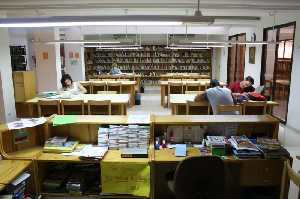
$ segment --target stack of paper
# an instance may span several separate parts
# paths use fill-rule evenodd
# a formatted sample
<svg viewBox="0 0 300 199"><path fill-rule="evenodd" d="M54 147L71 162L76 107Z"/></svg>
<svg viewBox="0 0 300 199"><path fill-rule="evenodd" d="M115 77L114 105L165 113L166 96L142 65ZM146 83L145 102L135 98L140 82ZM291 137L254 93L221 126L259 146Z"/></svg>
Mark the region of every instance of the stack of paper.
<svg viewBox="0 0 300 199"><path fill-rule="evenodd" d="M45 143L43 150L44 152L57 153L72 152L75 148L79 142L77 141L67 141L67 137L59 137L55 136L55 137L48 139Z"/></svg>
<svg viewBox="0 0 300 199"><path fill-rule="evenodd" d="M109 142L108 138L108 134L109 130L108 128L99 128L98 133L98 146L104 147L108 147Z"/></svg>
<svg viewBox="0 0 300 199"><path fill-rule="evenodd" d="M130 125L126 126L122 125L118 126L119 125L110 125L108 129L100 128L98 132L98 145L101 146L105 146L105 140L106 138L104 134L108 131L108 142L107 142L110 149L134 148L146 148L148 147L148 143L150 132L150 126Z"/></svg>

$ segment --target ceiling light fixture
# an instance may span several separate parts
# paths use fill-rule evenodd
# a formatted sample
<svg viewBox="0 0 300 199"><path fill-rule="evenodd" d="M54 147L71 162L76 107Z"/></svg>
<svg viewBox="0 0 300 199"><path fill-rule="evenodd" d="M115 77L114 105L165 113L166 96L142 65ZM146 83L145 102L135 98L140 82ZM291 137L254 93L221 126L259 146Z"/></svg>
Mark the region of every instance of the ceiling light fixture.
<svg viewBox="0 0 300 199"><path fill-rule="evenodd" d="M107 41L91 40L55 40L53 41L32 41L35 43L52 44L118 44L122 42L118 41Z"/></svg>
<svg viewBox="0 0 300 199"><path fill-rule="evenodd" d="M166 47L165 48L165 49L178 50L182 49L183 50L202 50L211 49L208 47L187 47L173 46L168 46Z"/></svg>

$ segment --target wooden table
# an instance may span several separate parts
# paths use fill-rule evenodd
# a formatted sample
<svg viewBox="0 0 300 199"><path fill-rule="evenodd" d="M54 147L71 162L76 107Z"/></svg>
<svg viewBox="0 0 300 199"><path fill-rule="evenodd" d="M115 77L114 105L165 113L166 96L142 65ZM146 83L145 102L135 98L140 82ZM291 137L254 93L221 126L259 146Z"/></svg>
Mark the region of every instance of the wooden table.
<svg viewBox="0 0 300 199"><path fill-rule="evenodd" d="M171 94L170 97L170 103L172 111L172 114L177 115L175 114L179 114L179 107L185 107L188 100L189 101L194 101L195 98L197 94ZM270 114L271 114L274 106L278 106L278 103L273 101L267 101L267 113Z"/></svg>
<svg viewBox="0 0 300 199"><path fill-rule="evenodd" d="M280 159L235 159L231 156L229 156L224 160L225 166L225 174L226 198L240 198L240 191L242 188L253 187L273 187L279 191L282 180L282 176L283 164L284 160ZM162 149L157 151L156 149L153 163L154 175L154 198L159 199L170 198L172 195L168 187L167 181L167 177L172 176L179 162L186 158L186 157L175 157L174 153L175 153L174 149ZM197 156L201 156L201 151L197 148L187 148L187 155L188 157ZM285 195L286 199L288 194L286 191ZM204 171L198 171L201 172L206 172Z"/></svg>
<svg viewBox="0 0 300 199"><path fill-rule="evenodd" d="M160 81L160 84L159 82L161 89L161 106L165 106L166 105L165 101L165 97L168 96L168 87L169 81ZM209 86L210 82L210 80L200 80L198 81L181 81L183 82L184 90L185 93L185 87L187 82L196 83L200 83L202 87L203 86ZM221 87L222 86L226 86L226 83L222 82L220 82Z"/></svg>
<svg viewBox="0 0 300 199"><path fill-rule="evenodd" d="M1 191L17 177L31 165L31 161L21 160L0 160L0 191Z"/></svg>
<svg viewBox="0 0 300 199"><path fill-rule="evenodd" d="M168 74L164 74L160 75L160 80L177 79L208 79L212 78L208 75L203 75L195 73L166 73Z"/></svg>
<svg viewBox="0 0 300 199"><path fill-rule="evenodd" d="M130 106L134 106L135 104L135 87L137 83L137 81L120 81L122 80L118 81L116 81L122 83L121 84L122 90L122 94L129 94L130 98ZM93 84L94 83L105 82L106 86L110 81L104 81L98 80L100 81L82 81L79 83L90 84L91 87ZM115 81L111 81L114 83L117 82ZM139 86L138 88L140 88Z"/></svg>
<svg viewBox="0 0 300 199"><path fill-rule="evenodd" d="M128 114L127 113L127 106L129 102L129 94L82 94L78 95L74 95L71 99L76 100L84 100L85 105L87 105L88 100L97 100L101 101L106 100L110 100L113 107L114 106L118 106L120 111L119 110L119 114L124 115ZM39 99L48 100L44 98L35 97L35 98L26 101L26 104L27 102L29 108L29 112L30 116L33 116L33 106L36 106L38 102ZM63 99L55 99L60 101Z"/></svg>

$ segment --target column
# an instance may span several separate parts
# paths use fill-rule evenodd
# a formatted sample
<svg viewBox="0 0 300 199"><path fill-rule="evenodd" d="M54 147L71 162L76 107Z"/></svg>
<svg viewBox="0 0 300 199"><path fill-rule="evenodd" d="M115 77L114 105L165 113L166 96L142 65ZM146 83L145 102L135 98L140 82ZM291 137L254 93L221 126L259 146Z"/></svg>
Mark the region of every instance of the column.
<svg viewBox="0 0 300 199"><path fill-rule="evenodd" d="M16 118L15 101L14 94L14 90L12 76L11 59L10 54L8 29L6 28L0 28L0 82L0 123L4 123L14 121Z"/></svg>
<svg viewBox="0 0 300 199"><path fill-rule="evenodd" d="M82 44L64 44L65 60L65 72L71 75L73 81L81 81L85 80L85 71L84 52L84 48ZM65 30L65 40L81 40L83 39L83 35L82 35L79 27L72 27Z"/></svg>
<svg viewBox="0 0 300 199"><path fill-rule="evenodd" d="M38 92L49 91L55 91L61 88L60 80L61 78L61 67L60 48L60 44L47 44L42 42L40 43L34 43L34 49L36 60L36 68L37 90ZM59 28L40 28L33 32L33 37L35 41L48 41L59 40Z"/></svg>

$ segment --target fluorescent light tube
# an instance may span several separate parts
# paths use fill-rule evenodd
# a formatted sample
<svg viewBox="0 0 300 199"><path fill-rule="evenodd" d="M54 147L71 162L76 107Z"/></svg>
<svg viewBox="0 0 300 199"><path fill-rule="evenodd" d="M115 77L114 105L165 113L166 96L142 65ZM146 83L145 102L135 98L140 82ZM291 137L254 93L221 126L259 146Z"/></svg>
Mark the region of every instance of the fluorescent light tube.
<svg viewBox="0 0 300 199"><path fill-rule="evenodd" d="M218 41L194 41L190 43L194 44L227 44L230 42Z"/></svg>
<svg viewBox="0 0 300 199"><path fill-rule="evenodd" d="M146 26L165 26L180 25L184 24L182 22L172 21L94 21L90 22L86 21L81 21L83 22L46 22L36 23L32 22L16 23L0 23L0 27L12 28L25 27L58 27L79 26L126 26L124 25L133 26L141 25Z"/></svg>
<svg viewBox="0 0 300 199"><path fill-rule="evenodd" d="M40 42L42 41L34 42L37 43L54 44L63 44L61 43L70 44L86 44L84 43L91 44L95 43L102 44L118 44L122 42L118 41L107 41L91 40L56 40L52 41L46 41Z"/></svg>

